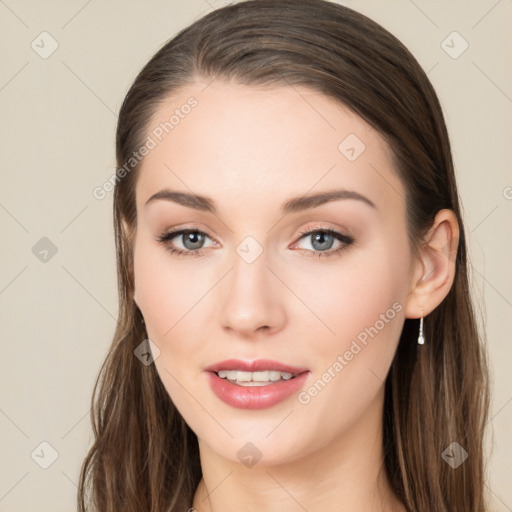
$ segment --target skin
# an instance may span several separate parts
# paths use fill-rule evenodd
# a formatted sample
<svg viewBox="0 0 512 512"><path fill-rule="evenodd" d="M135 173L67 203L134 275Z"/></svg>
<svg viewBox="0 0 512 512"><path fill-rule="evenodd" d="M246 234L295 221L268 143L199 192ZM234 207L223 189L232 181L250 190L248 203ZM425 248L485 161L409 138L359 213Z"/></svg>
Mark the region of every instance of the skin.
<svg viewBox="0 0 512 512"><path fill-rule="evenodd" d="M383 468L382 429L384 382L395 353L405 318L427 316L444 298L452 285L455 269L453 253L459 233L456 218L451 210L440 210L419 255L413 258L406 233L405 189L392 168L389 149L377 131L338 102L312 90L299 87L252 87L215 81L209 85L197 82L179 91L156 111L147 134L193 94L199 103L143 160L136 187L137 223L134 252L135 299L145 319L149 338L161 351L154 364L167 391L189 426L198 436L203 474L192 505L198 512L305 510L312 512L406 511L392 490ZM300 404L296 395L270 408L252 411L234 408L219 400L209 386L204 367L228 358L252 359L267 358L311 369L305 390L324 374L365 328L372 326L396 303L400 309L308 404ZM335 200L311 209L282 216L279 206L290 198L339 188L356 191L374 202L376 209L356 199ZM194 226L207 234L199 257L172 255L156 238L167 230ZM333 228L355 239L341 253L327 257L307 257L323 251L311 235L299 236L304 229ZM150 196L165 188L208 196L218 205L216 215L160 199L144 205ZM349 161L337 147L349 134L355 134L367 147L355 161ZM250 264L235 251L247 236L253 237L264 251ZM261 459L250 468L241 463L236 454L249 441L261 451ZM167 243L185 251L195 248L180 234ZM331 252L344 244L333 238Z"/></svg>

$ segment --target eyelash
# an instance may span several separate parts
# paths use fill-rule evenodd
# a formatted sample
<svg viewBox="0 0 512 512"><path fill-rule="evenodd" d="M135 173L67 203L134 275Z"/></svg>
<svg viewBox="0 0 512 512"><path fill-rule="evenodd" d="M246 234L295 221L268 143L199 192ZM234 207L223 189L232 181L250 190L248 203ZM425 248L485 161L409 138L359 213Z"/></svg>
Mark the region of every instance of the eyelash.
<svg viewBox="0 0 512 512"><path fill-rule="evenodd" d="M306 257L329 257L337 255L349 247L355 241L352 237L339 232L331 228L319 227L314 227L301 232L297 240L299 240L310 234L321 232L332 236L344 243L338 249L318 252L305 249L300 249L306 252ZM155 239L173 254L179 256L186 256L197 257L201 255L203 249L191 250L183 250L170 246L169 241L179 235L189 233L198 233L209 236L203 231L193 226L192 227L163 233Z"/></svg>

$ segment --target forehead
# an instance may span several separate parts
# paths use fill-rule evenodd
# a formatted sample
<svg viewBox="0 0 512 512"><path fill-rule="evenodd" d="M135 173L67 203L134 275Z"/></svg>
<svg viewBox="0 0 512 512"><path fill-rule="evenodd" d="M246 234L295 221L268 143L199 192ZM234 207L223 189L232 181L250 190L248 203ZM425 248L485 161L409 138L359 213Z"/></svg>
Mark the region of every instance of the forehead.
<svg viewBox="0 0 512 512"><path fill-rule="evenodd" d="M136 190L137 208L141 209L148 197L162 189L170 188L212 197L220 204L232 204L237 198L247 205L264 206L265 198L279 201L279 205L289 197L332 188L353 189L381 203L403 201L403 186L392 168L390 150L380 134L361 118L339 102L311 89L297 86L259 87L214 81L209 84L195 83L180 89L159 106L149 122L146 134L152 147L142 160Z"/></svg>

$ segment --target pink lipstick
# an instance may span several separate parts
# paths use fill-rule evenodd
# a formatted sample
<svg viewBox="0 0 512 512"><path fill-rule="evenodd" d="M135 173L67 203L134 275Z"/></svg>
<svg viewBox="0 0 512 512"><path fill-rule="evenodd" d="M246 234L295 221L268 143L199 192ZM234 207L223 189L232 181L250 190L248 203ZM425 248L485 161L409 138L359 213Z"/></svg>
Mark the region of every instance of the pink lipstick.
<svg viewBox="0 0 512 512"><path fill-rule="evenodd" d="M246 361L231 359L216 363L205 368L211 389L219 399L233 407L252 410L268 408L285 400L298 391L304 386L310 372L307 368L293 366L270 360L262 359L251 361Z"/></svg>

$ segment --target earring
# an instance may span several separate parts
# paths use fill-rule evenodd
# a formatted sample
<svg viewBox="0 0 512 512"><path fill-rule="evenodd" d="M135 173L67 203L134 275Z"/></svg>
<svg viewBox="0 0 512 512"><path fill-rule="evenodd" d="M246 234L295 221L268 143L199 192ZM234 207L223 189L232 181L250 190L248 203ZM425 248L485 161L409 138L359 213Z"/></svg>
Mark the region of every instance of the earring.
<svg viewBox="0 0 512 512"><path fill-rule="evenodd" d="M423 308L422 311L422 315L420 321L419 329L418 344L423 345L425 341L423 330Z"/></svg>

